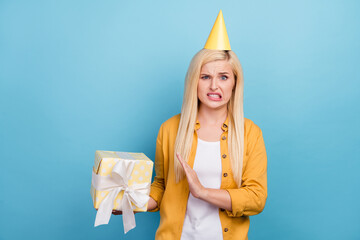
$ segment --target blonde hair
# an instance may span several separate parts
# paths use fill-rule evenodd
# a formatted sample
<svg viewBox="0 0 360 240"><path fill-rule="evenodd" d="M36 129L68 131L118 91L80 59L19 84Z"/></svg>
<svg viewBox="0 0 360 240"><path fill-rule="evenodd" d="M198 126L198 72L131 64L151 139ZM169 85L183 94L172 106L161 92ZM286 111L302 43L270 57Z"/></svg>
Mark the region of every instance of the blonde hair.
<svg viewBox="0 0 360 240"><path fill-rule="evenodd" d="M233 175L238 187L241 186L244 146L244 124L243 101L243 88L244 90L243 75L241 65L235 53L231 51L217 50L202 49L194 56L189 66L185 81L185 88L182 105L180 122L175 143L175 148L174 159L177 159L176 154L178 151L185 161L188 161L192 145L193 139L194 129L196 122L198 110L198 104L197 87L202 66L207 63L214 61L224 60L228 61L232 68L235 78L235 88L228 104L228 116L229 120L228 127L228 147ZM185 174L179 162L175 160L174 163L176 182L178 182L184 178Z"/></svg>

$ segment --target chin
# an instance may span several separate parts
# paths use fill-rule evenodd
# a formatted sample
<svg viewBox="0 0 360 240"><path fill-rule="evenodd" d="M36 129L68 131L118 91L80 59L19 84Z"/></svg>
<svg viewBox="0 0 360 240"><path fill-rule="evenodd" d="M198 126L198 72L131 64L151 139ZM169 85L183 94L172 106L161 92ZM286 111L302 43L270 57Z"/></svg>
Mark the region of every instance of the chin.
<svg viewBox="0 0 360 240"><path fill-rule="evenodd" d="M227 106L225 105L227 104L213 104L209 103L211 104L202 103L205 107L211 109L216 110L221 109Z"/></svg>

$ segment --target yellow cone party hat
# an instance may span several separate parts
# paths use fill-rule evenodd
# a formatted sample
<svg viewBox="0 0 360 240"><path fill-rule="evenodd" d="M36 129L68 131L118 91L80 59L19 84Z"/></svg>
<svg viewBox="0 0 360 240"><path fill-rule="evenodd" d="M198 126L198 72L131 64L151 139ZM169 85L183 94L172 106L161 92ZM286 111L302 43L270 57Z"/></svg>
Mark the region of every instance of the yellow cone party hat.
<svg viewBox="0 0 360 240"><path fill-rule="evenodd" d="M227 33L223 16L221 9L214 24L206 43L204 47L205 49L222 50L231 50L231 49Z"/></svg>

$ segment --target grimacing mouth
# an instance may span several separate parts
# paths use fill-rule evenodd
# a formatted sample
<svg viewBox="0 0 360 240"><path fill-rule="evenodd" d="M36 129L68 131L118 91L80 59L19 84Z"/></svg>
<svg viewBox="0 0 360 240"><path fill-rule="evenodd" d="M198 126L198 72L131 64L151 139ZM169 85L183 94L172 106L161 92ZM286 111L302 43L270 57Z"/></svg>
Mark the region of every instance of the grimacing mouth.
<svg viewBox="0 0 360 240"><path fill-rule="evenodd" d="M222 95L219 93L207 93L207 96L212 96L210 95L215 96L216 95L217 96L221 99L222 99Z"/></svg>

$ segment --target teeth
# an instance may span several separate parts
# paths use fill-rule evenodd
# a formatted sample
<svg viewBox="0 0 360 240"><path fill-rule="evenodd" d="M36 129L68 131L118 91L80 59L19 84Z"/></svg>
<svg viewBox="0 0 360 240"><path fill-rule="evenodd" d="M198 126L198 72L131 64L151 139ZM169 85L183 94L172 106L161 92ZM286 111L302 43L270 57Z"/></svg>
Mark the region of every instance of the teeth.
<svg viewBox="0 0 360 240"><path fill-rule="evenodd" d="M220 98L220 96L216 94L208 94L208 96L218 98Z"/></svg>

